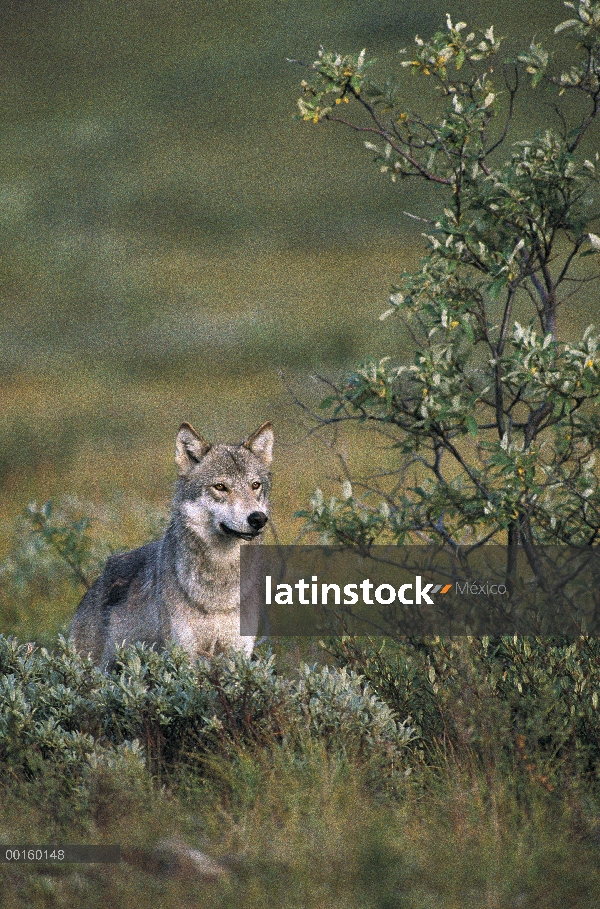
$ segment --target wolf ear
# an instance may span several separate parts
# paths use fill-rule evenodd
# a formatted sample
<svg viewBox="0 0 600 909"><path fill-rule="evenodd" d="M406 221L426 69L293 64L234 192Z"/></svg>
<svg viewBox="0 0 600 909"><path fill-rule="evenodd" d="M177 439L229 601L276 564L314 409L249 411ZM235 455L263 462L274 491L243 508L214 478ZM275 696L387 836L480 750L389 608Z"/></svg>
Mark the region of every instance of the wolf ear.
<svg viewBox="0 0 600 909"><path fill-rule="evenodd" d="M246 440L241 444L246 448L268 467L271 463L274 438L272 423L269 421L262 425Z"/></svg>
<svg viewBox="0 0 600 909"><path fill-rule="evenodd" d="M184 422L179 429L176 440L176 446L175 461L177 465L180 477L186 475L194 464L198 463L207 453L211 447L193 428L189 423Z"/></svg>

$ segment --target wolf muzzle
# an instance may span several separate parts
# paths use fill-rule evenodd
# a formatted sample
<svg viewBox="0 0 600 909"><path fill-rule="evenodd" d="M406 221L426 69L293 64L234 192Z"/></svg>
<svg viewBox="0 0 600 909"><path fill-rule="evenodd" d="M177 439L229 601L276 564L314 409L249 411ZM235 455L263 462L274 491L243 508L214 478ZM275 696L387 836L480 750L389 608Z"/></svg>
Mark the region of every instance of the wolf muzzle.
<svg viewBox="0 0 600 909"><path fill-rule="evenodd" d="M220 524L220 528L227 534L232 535L245 540L249 540L254 539L257 535L261 533L269 518L262 512L257 511L251 513L246 519L252 531L248 532L242 532L234 529L223 523Z"/></svg>

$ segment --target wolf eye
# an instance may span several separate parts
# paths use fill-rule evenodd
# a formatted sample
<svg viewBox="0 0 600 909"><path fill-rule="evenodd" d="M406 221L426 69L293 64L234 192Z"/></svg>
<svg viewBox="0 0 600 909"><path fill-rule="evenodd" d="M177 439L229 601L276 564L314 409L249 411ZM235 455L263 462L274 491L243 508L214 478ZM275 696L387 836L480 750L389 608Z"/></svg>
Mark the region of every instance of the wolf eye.
<svg viewBox="0 0 600 909"><path fill-rule="evenodd" d="M258 481L254 481L251 486L252 490L258 490L261 486L262 484Z"/></svg>
<svg viewBox="0 0 600 909"><path fill-rule="evenodd" d="M216 490L221 491L227 491L227 488L225 484L221 483L216 483L218 484L214 484L213 488Z"/></svg>

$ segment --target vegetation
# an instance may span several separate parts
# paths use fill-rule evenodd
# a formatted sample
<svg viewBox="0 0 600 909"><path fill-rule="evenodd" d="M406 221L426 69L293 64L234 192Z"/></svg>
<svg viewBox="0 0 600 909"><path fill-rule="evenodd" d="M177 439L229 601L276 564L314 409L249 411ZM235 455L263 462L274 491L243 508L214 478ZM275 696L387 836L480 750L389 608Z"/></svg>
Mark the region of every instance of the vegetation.
<svg viewBox="0 0 600 909"><path fill-rule="evenodd" d="M53 653L0 636L0 759L2 767L0 826L4 843L121 843L124 858L119 866L0 866L3 906L117 905L125 893L131 906L144 906L151 897L170 907L198 898L206 906L428 906L434 901L447 905L593 906L600 895L600 870L597 862L599 741L597 717L600 657L597 642L581 641L567 647L527 641L433 643L419 647L338 640L329 651L349 668L300 667L295 678L279 674L272 656L225 656L193 666L179 650L157 654L138 645L120 653L116 669L105 674L75 655L63 641ZM210 884L198 874L183 874L154 858L157 844L168 838L206 851L227 870Z"/></svg>
<svg viewBox="0 0 600 909"><path fill-rule="evenodd" d="M300 755L320 740L335 752L367 756L394 751L398 763L400 753L414 736L409 724L397 724L393 714L350 670L302 667L296 682L277 676L272 657L253 661L237 653L228 658L218 657L192 666L181 650L159 654L140 645L119 652L119 670L110 674L94 668L88 660L81 660L63 638L56 653L17 643L16 639L0 638L0 671L2 678L2 700L0 734L0 759L13 777L32 778L49 762L68 791L75 791L91 767L99 761L119 761L125 746L157 775L173 774L186 765L198 770L207 753L216 752L227 758L236 750L256 743L266 747L276 742Z"/></svg>
<svg viewBox="0 0 600 909"><path fill-rule="evenodd" d="M276 657L261 647L253 660L234 654L192 666L176 648L160 654L140 646L121 650L116 668L102 673L63 641L47 648L0 635L0 832L3 843L66 842L121 843L125 859L119 866L0 866L1 904L12 907L158 905L331 907L593 907L600 899L598 848L600 647L585 636L570 642L520 638L379 642L341 637L324 643L320 660L307 666L300 644L278 641ZM392 294L389 320L405 324L396 359L367 363L330 394L317 425L374 427L385 447L362 445L370 460L382 450L379 475L357 479L343 457L343 498L315 497L308 527L351 546L423 536L453 546L505 539L530 551L537 543L597 542L600 491L592 456L597 442L600 357L592 331L567 339L563 315L573 293L588 290L597 251L595 134L600 93L597 63L600 7L578 0L559 37L575 36L576 62L556 66L537 43L503 65L493 29L476 35L451 21L429 41L419 39L405 69L435 85L444 110L438 118L411 113L393 82L378 86L368 79L367 58L321 52L302 91L300 117L312 122L339 121L356 131L367 130L378 167L393 180L426 181L446 196L444 214L426 225L429 253L420 270L405 274ZM2 609L20 633L38 639L35 608L25 617L16 605L47 592L63 605L62 623L105 554L95 548L79 502L58 512L49 505L28 510L33 536L20 524L13 554L2 564ZM209 882L147 858L165 837L205 851L222 863L223 875ZM527 77L537 93L547 90L555 125L514 145L519 100ZM129 508L135 528L116 540L110 508L93 531L117 547L151 534L157 517ZM14 451L37 464L43 444L28 429ZM148 445L139 458L155 477L155 449ZM92 451L83 484L107 453ZM76 439L79 424L72 424L56 451ZM409 341L416 354L411 364L402 353Z"/></svg>
<svg viewBox="0 0 600 909"><path fill-rule="evenodd" d="M344 495L327 503L317 494L308 521L327 540L362 546L389 539L401 543L418 536L456 549L462 542L472 548L494 541L523 547L533 568L538 544L594 544L600 531L600 487L594 464L599 437L600 347L592 325L575 341L568 338L565 314L584 286L600 277L594 266L600 251L597 143L600 106L600 5L587 0L566 3L574 16L556 28L564 43L556 64L537 41L511 59L502 59L501 42L491 27L480 34L448 16L445 28L426 41L419 37L401 65L424 82L423 97L431 83L438 113L431 116L407 108L404 88L395 78L374 82L365 53L344 56L322 48L302 86L299 118L312 123L332 123L365 136L377 167L395 182L411 180L434 184L443 198L440 216L425 221L427 253L418 270L404 273L390 296L391 308L380 318L397 317L413 343L414 361L395 355L364 364L322 402L331 415L316 415L317 429L354 421L383 438L384 455L369 475L356 480L346 468ZM547 129L527 137L515 135L514 119L527 79L548 108Z"/></svg>

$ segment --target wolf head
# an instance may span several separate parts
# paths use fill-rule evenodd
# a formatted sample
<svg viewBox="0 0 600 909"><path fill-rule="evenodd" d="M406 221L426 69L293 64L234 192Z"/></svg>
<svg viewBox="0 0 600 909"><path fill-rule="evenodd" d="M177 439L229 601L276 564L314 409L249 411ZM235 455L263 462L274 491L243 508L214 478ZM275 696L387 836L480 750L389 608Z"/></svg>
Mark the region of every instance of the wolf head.
<svg viewBox="0 0 600 909"><path fill-rule="evenodd" d="M266 422L239 445L209 444L187 423L182 424L177 434L175 459L179 475L174 503L187 529L198 539L213 543L230 543L253 540L262 533L268 519L268 495L270 487L270 471L274 436L271 422Z"/></svg>

